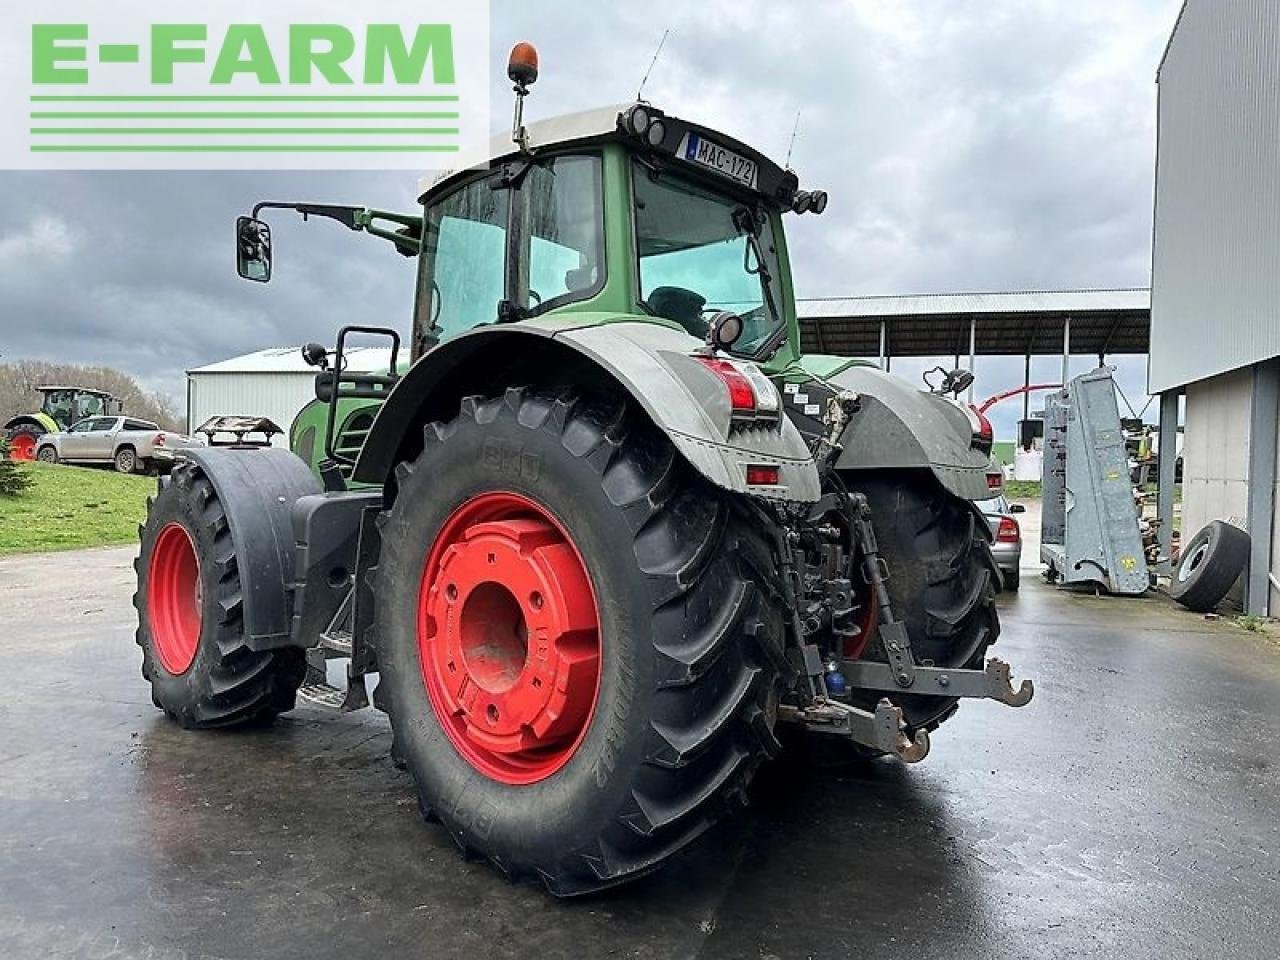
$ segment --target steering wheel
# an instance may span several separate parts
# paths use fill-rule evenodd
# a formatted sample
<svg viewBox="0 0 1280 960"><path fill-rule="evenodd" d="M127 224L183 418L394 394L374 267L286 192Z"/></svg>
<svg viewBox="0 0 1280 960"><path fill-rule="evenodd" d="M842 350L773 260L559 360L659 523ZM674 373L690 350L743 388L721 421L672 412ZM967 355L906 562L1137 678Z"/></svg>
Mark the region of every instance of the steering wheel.
<svg viewBox="0 0 1280 960"><path fill-rule="evenodd" d="M437 282L433 280L431 289L432 291L432 300L431 327L437 327L439 318L442 310L442 292Z"/></svg>
<svg viewBox="0 0 1280 960"><path fill-rule="evenodd" d="M535 307L540 307L543 302L543 297L534 289L530 288L528 292L530 299L537 302L532 305Z"/></svg>

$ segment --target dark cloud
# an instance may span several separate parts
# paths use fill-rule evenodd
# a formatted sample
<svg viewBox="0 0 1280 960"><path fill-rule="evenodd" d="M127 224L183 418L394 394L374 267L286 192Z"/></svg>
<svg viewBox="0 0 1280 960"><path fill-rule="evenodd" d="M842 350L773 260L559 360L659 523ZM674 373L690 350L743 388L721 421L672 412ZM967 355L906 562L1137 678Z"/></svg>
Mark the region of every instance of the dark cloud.
<svg viewBox="0 0 1280 960"><path fill-rule="evenodd" d="M535 117L631 98L665 28L673 31L645 93L654 101L733 133L782 159L798 109L802 120L793 160L804 182L832 191L827 216L792 221L791 241L799 292L806 296L1146 285L1149 279L1156 66L1180 0L882 2L878 0L776 4L759 0L657 1L639 5L494 2L492 9L493 125L505 123L510 98L499 68L512 41L529 37L540 45L544 72L529 106ZM261 347L330 338L340 322L358 320L408 325L413 267L382 244L348 234L333 223L276 219L277 281L267 287L245 284L234 277L232 221L258 198L305 199L411 209L417 189L412 174L0 173L7 215L0 227L0 354L115 365L180 398L183 369ZM980 365L980 394L1021 381L1021 362L989 360ZM1146 366L1132 359L1122 365L1122 381L1131 397L1142 393ZM1056 363L1039 361L1036 376L1057 373ZM1001 424L1018 411L1001 407Z"/></svg>

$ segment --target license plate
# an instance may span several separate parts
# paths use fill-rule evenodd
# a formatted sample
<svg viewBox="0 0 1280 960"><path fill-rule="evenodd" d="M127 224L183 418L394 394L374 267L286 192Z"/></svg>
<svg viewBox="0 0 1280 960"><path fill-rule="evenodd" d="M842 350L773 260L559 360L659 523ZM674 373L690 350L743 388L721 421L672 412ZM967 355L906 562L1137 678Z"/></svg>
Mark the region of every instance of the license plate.
<svg viewBox="0 0 1280 960"><path fill-rule="evenodd" d="M716 171L734 181L754 189L758 187L758 168L755 161L719 145L697 134L690 132L682 140L678 154L685 160Z"/></svg>

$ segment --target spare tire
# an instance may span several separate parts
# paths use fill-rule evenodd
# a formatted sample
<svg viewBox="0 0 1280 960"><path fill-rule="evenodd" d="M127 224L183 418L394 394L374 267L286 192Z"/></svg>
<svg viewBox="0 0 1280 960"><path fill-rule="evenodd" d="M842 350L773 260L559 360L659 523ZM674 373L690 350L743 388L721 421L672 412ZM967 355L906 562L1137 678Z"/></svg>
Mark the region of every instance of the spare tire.
<svg viewBox="0 0 1280 960"><path fill-rule="evenodd" d="M1250 537L1246 532L1227 522L1216 520L1203 527L1184 547L1172 575L1169 592L1176 601L1191 610L1203 613L1212 612L1226 595L1245 569L1250 555Z"/></svg>

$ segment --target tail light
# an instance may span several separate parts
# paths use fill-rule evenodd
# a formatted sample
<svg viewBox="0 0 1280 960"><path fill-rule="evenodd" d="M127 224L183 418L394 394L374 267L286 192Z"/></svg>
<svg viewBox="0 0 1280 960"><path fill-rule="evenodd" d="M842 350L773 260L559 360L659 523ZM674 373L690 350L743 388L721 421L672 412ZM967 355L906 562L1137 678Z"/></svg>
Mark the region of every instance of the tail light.
<svg viewBox="0 0 1280 960"><path fill-rule="evenodd" d="M156 437L154 443L155 446L164 447L166 444L166 438L164 433L159 433Z"/></svg>
<svg viewBox="0 0 1280 960"><path fill-rule="evenodd" d="M1003 486L1003 474L999 472L990 472L986 474L987 480L987 485L989 490L1000 490Z"/></svg>
<svg viewBox="0 0 1280 960"><path fill-rule="evenodd" d="M1009 516L1005 516L1000 519L995 539L998 543L1019 543L1021 539L1020 528L1016 520Z"/></svg>
<svg viewBox="0 0 1280 960"><path fill-rule="evenodd" d="M972 435L971 446L985 453L991 453L994 441L994 433L992 424L986 416L975 405L969 404L966 409L972 428Z"/></svg>
<svg viewBox="0 0 1280 960"><path fill-rule="evenodd" d="M729 395L732 422L736 425L764 421L775 423L780 420L780 400L775 386L755 365L712 356L693 356L695 360L721 380Z"/></svg>

